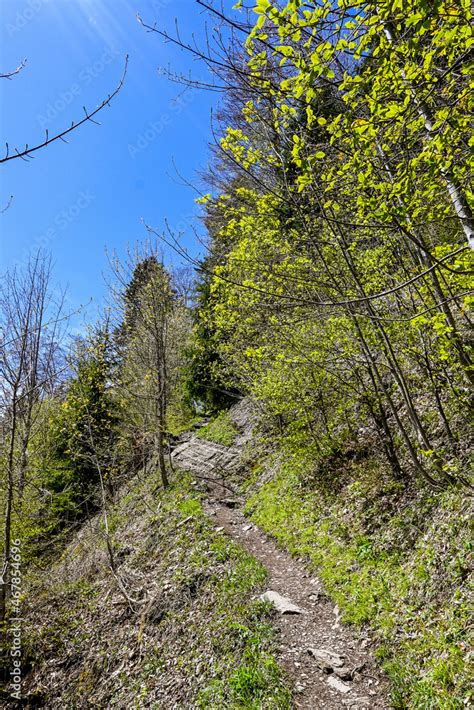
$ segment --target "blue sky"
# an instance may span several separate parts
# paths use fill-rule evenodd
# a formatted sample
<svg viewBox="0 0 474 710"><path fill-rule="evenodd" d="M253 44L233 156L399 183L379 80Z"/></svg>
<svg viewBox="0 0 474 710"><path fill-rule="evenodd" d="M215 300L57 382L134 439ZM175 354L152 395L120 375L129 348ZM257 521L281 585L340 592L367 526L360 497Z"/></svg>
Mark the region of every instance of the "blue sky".
<svg viewBox="0 0 474 710"><path fill-rule="evenodd" d="M192 190L180 184L173 165L174 161L184 176L199 185L198 171L204 168L209 157L210 111L218 95L184 88L158 75L157 68L169 65L174 70L205 78L204 67L178 48L163 42L156 34L146 33L135 18L138 11L145 21L172 30L177 16L183 36L203 38L205 20L195 0L0 0L0 70L4 72L17 66L20 60L27 58L26 68L10 81L0 80L0 146L22 147L42 141L46 127L51 135L83 116L83 104L91 111L115 88L123 70L125 54L129 53L129 68L124 86L111 105L98 114L101 127L87 123L71 134L68 146L59 141L37 153L29 164L19 159L3 164L0 175L0 210L13 194L12 206L0 216L0 272L24 261L40 244L53 253L55 280L68 288L68 306L72 308L93 298L94 305L88 308L88 317L102 303L106 288L103 275L107 270L106 248L123 254L127 244L147 238L141 219L160 229L166 220L184 234L184 241L193 248L192 215L197 213ZM168 260L177 263L178 258L168 253Z"/></svg>

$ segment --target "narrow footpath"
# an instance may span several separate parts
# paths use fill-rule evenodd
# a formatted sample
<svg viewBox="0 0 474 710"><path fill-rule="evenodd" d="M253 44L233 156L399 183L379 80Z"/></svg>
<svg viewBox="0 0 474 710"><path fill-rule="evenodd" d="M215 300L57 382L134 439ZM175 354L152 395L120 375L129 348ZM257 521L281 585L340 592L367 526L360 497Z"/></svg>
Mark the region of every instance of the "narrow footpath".
<svg viewBox="0 0 474 710"><path fill-rule="evenodd" d="M234 469L240 456L239 447L225 447L193 436L176 448L173 453L174 464L195 474L197 482L207 491L206 513L215 520L216 527L220 528L265 566L268 572L267 588L263 597L275 605L274 623L279 636L279 662L293 681L294 693L293 708L309 710L332 710L343 708L356 710L390 708L386 680L372 658L369 637L340 623L338 610L324 592L322 585L315 575L310 573L301 560L295 560L260 529L245 517L241 510L242 500L226 479L225 472Z"/></svg>

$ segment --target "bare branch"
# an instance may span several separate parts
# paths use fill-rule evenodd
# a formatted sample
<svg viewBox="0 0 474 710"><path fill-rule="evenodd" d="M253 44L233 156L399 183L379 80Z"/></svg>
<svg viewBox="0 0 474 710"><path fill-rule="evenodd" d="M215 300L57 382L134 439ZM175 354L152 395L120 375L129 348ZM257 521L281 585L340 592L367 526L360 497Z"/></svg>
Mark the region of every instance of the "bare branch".
<svg viewBox="0 0 474 710"><path fill-rule="evenodd" d="M126 55L124 69L122 75L118 84L114 91L105 99L101 103L94 111L88 113L84 106L85 117L77 122L73 122L69 128L49 138L48 134L43 142L31 148L27 144L24 150L20 151L15 148L15 154L9 155L9 148L7 143L7 150L6 155L0 159L0 164L16 158L20 158L27 161L28 158L34 158L31 154L60 139L64 142L67 142L64 137L71 132L86 122L99 123L91 119L100 112L105 106L110 105L110 101L118 94L123 85L127 71L128 65L128 55Z"/></svg>
<svg viewBox="0 0 474 710"><path fill-rule="evenodd" d="M13 76L14 76L20 73L25 66L28 60L24 59L16 69L10 72L4 73L5 74L0 74L0 79L6 79L11 80Z"/></svg>
<svg viewBox="0 0 474 710"><path fill-rule="evenodd" d="M5 207L0 210L0 214L2 214L8 210L12 203L13 199L13 195L11 195Z"/></svg>

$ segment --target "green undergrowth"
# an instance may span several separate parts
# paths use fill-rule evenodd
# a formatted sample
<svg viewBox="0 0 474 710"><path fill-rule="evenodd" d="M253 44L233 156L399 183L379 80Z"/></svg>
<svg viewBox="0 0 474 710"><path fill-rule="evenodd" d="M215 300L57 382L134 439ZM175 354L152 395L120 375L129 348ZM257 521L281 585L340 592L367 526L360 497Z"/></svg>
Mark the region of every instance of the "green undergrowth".
<svg viewBox="0 0 474 710"><path fill-rule="evenodd" d="M300 461L286 464L273 479L265 483L248 498L246 513L294 555L306 557L319 573L327 592L338 605L345 622L370 626L377 643L376 655L391 679L393 707L397 708L454 710L467 707L474 701L471 645L469 635L472 625L469 581L472 577L472 533L469 529L469 508L465 493L459 489L438 493L417 484L410 489L385 477L380 465L373 461L352 465L351 482L336 493L314 483L303 484L308 467Z"/></svg>
<svg viewBox="0 0 474 710"><path fill-rule="evenodd" d="M234 442L237 434L237 430L233 424L229 413L225 411L220 413L207 424L198 431L197 436L222 445L231 446Z"/></svg>
<svg viewBox="0 0 474 710"><path fill-rule="evenodd" d="M202 416L186 411L184 412L180 409L170 407L170 410L168 414L167 425L167 432L171 435L177 437L195 427L201 420Z"/></svg>
<svg viewBox="0 0 474 710"><path fill-rule="evenodd" d="M108 570L104 541L99 539L105 528L99 518L66 550L56 568L36 577L27 596L33 600L25 609L25 627L28 631L24 660L30 670L24 684L25 695L49 707L108 707L153 708L178 707L285 710L290 708L290 690L274 657L275 645L270 606L258 600L267 574L259 563L214 526L203 512L200 497L184 474L164 493L158 489L158 478L155 474L131 487L110 512L109 522L120 578L132 599L148 599L131 612Z"/></svg>

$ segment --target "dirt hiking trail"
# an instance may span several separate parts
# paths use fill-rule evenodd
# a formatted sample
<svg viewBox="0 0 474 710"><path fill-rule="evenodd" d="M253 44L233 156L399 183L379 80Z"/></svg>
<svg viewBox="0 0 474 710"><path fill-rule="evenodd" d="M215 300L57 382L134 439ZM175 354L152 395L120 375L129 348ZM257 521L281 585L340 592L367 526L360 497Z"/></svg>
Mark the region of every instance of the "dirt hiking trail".
<svg viewBox="0 0 474 710"><path fill-rule="evenodd" d="M265 597L275 604L274 623L279 639L278 661L291 679L294 687L293 708L309 710L332 710L345 708L353 710L390 708L386 680L370 654L370 638L340 623L337 608L325 594L321 583L303 564L278 547L274 541L245 517L240 508L243 501L220 473L234 469L240 453L238 446L226 447L192 436L173 451L173 461L179 467L195 474L198 482L206 491L205 511L215 522L216 527L220 528L265 566L268 576Z"/></svg>

